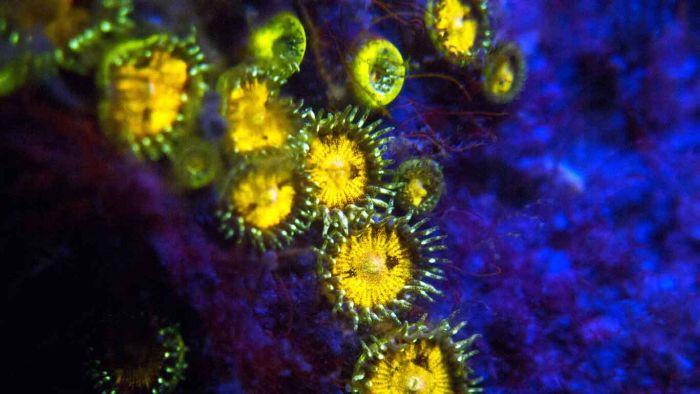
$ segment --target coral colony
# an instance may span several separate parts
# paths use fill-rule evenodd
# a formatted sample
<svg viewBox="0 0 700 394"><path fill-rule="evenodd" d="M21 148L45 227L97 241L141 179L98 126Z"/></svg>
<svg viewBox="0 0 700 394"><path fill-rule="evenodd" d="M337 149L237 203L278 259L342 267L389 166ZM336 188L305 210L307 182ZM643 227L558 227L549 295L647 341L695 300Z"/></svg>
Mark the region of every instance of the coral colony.
<svg viewBox="0 0 700 394"><path fill-rule="evenodd" d="M31 132L18 139L30 160L16 171L27 180L6 190L37 190L28 199L57 197L45 205L46 225L24 251L33 265L15 270L28 276L10 287L11 295L33 290L32 274L82 279L63 314L80 316L56 326L56 332L86 332L65 337L72 349L81 387L100 393L232 392L473 393L492 388L497 392L650 392L700 389L700 332L687 329L678 316L679 336L691 350L679 353L672 344L635 334L604 303L625 299L620 316L655 316L663 326L673 319L642 308L666 308L661 287L657 304L635 301L636 283L616 286L614 272L636 275L624 260L659 241L661 221L678 246L663 257L646 255L634 269L662 276L660 286L679 286L691 309L698 306L698 199L674 194L684 213L673 219L641 220L644 204L657 204L666 216L673 215L661 192L628 169L613 169L637 190L621 199L606 167L647 161L663 168L662 153L680 149L680 140L644 158L579 144L569 164L550 152L534 158L554 132L533 106L518 102L524 96L528 64L547 94L534 92L526 99L544 101L556 118L564 102L583 111L586 104L605 108L606 93L579 91L597 103L582 104L542 77L549 65L532 43L535 21L548 8L539 1L512 12L510 2L478 0L272 2L268 5L228 2L100 0L10 1L0 4L0 95L15 108L32 102L28 95L41 88L41 102L26 112L34 123L7 126ZM602 79L633 66L594 36L586 45L609 56L614 71L598 70ZM33 174L43 154L67 180L49 191L54 178ZM675 66L694 84L697 101L700 59ZM634 234L636 246L606 240L621 236L602 223L611 221ZM600 212L594 196L584 204L573 203L591 187L608 194ZM12 213L19 238L33 227L31 216ZM631 104L618 122L641 122ZM65 235L43 235L63 219ZM672 227L684 219L692 228L685 236ZM60 376L51 383L56 390L74 387ZM675 268L664 277L661 258L672 260ZM589 158L607 166L583 172ZM678 45L683 32L671 32L668 45ZM603 285L594 270L611 269ZM697 164L697 151L685 151L688 162ZM620 212L597 221L591 218L616 209ZM556 334L556 324L579 333ZM677 16L692 5L678 0ZM185 23L189 6L198 23ZM38 344L62 340L50 333ZM54 128L62 131L46 138L41 131ZM531 240L551 230L552 240ZM668 107L660 106L655 116L663 120ZM533 130L514 134L514 123ZM649 66L662 69L669 56ZM648 356L644 349L668 345ZM566 78L582 78L570 67ZM577 264L589 254L591 266ZM566 289L581 287L580 298Z"/></svg>

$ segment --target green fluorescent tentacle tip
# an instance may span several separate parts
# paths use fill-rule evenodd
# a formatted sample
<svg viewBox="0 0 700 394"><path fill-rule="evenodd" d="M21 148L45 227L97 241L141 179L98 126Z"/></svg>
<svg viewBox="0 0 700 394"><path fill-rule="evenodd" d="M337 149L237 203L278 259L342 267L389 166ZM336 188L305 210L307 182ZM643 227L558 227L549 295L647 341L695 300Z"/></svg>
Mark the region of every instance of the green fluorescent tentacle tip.
<svg viewBox="0 0 700 394"><path fill-rule="evenodd" d="M31 51L34 56L48 56L54 64L78 72L85 73L95 67L105 43L125 34L133 28L133 21L131 20L132 0L99 0L92 6L83 2L76 2L69 0L9 0L0 5L0 19L16 32L12 42L16 43L20 41L32 42L46 41L51 45L46 49Z"/></svg>

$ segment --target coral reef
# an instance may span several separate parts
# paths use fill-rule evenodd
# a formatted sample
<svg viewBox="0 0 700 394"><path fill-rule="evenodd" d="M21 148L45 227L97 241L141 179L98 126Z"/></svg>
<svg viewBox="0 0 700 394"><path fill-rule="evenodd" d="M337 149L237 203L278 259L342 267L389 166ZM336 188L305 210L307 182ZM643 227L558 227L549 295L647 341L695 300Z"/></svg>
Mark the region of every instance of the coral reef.
<svg viewBox="0 0 700 394"><path fill-rule="evenodd" d="M153 0L78 0L4 3L0 25L0 170L0 243L8 300L3 321L11 369L4 386L27 392L154 391L162 376L162 391L219 393L461 392L694 392L699 390L700 338L695 314L700 308L700 180L700 76L698 4L692 0L530 2L455 0L398 1L296 0L255 1ZM402 87L389 103L374 106L361 100L353 89L352 61L365 41L380 38L394 45L402 60ZM79 51L69 50L85 28L94 33ZM361 71L371 84L390 74ZM121 24L99 9L121 10ZM29 28L22 20L38 18L49 22ZM176 332L153 335L177 321Z"/></svg>

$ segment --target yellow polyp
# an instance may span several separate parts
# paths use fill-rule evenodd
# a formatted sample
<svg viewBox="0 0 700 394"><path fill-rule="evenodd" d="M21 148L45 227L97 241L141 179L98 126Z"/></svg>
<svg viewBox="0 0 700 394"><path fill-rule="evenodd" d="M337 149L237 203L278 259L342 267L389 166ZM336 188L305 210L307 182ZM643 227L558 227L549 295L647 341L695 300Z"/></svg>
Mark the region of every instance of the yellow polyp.
<svg viewBox="0 0 700 394"><path fill-rule="evenodd" d="M440 35L440 39L444 41L444 46L450 51L456 54L462 54L469 53L473 48L475 44L479 27L479 24L471 6L464 4L459 0L443 0L437 8L437 14L435 18L435 26Z"/></svg>
<svg viewBox="0 0 700 394"><path fill-rule="evenodd" d="M387 304L396 298L412 277L412 256L408 248L403 244L396 231L392 229L369 227L365 232L349 236L345 242L341 245L332 270L332 274L339 279L339 290L345 291L345 298L360 307L366 307L370 308Z"/></svg>
<svg viewBox="0 0 700 394"><path fill-rule="evenodd" d="M158 135L171 126L176 120L182 104L182 96L187 80L188 67L186 62L162 51L155 51L145 65L137 65L129 63L114 67L111 74L111 86L113 90L111 110L108 116L115 125L115 129L132 135L138 138Z"/></svg>
<svg viewBox="0 0 700 394"><path fill-rule="evenodd" d="M231 199L233 207L237 214L242 217L245 222L260 229L268 229L284 221L290 214L294 204L295 190L292 184L292 174L285 171L274 172L262 170L253 170L234 186L231 192Z"/></svg>
<svg viewBox="0 0 700 394"><path fill-rule="evenodd" d="M507 93L512 89L515 77L515 72L510 61L504 60L497 68L491 84L490 88L493 94L498 95L503 95Z"/></svg>
<svg viewBox="0 0 700 394"><path fill-rule="evenodd" d="M400 351L386 355L384 359L378 361L376 371L370 379L371 385L370 393L382 394L397 393L415 393L450 394L455 392L450 375L450 368L447 357L439 345L425 339L421 339L414 343L408 344Z"/></svg>
<svg viewBox="0 0 700 394"><path fill-rule="evenodd" d="M230 143L236 151L243 153L264 148L276 148L284 145L293 129L293 125L288 108L284 106L273 97L271 89L265 81L252 80L233 89L230 93L225 116L229 123L228 137Z"/></svg>
<svg viewBox="0 0 700 394"><path fill-rule="evenodd" d="M428 193L422 181L418 178L412 178L406 186L406 192L412 205L417 208L424 200Z"/></svg>
<svg viewBox="0 0 700 394"><path fill-rule="evenodd" d="M319 188L317 197L321 203L331 208L343 208L349 204L357 202L365 196L368 181L367 166L367 159L356 142L343 135L316 138L311 144L309 153L306 160L307 169L311 179Z"/></svg>

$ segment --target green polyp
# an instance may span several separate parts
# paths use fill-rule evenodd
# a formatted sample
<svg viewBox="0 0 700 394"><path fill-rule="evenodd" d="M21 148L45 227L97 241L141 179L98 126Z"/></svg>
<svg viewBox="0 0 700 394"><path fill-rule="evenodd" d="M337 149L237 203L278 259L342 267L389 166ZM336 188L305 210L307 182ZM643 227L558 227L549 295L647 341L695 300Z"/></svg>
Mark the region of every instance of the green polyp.
<svg viewBox="0 0 700 394"><path fill-rule="evenodd" d="M221 171L221 161L220 152L213 143L197 138L189 138L184 141L178 143L172 151L170 155L173 165L173 170L180 185L189 189L198 189L206 186L212 183L216 177L220 175Z"/></svg>
<svg viewBox="0 0 700 394"><path fill-rule="evenodd" d="M359 101L371 108L382 107L393 101L398 95L402 88L406 72L402 56L398 49L389 41L381 38L373 38L363 42L355 49L350 66L350 81L355 95Z"/></svg>
<svg viewBox="0 0 700 394"><path fill-rule="evenodd" d="M272 75L282 80L287 78L298 71L306 50L306 34L303 26L298 18L290 12L282 12L275 15L252 32L249 41L249 51L256 66L268 71Z"/></svg>
<svg viewBox="0 0 700 394"><path fill-rule="evenodd" d="M523 89L527 74L527 68L525 60L521 50L517 44L513 42L507 42L496 46L492 52L488 54L482 73L482 91L484 95L489 101L499 104L507 103L513 101Z"/></svg>
<svg viewBox="0 0 700 394"><path fill-rule="evenodd" d="M433 160L427 159L413 159L403 162L395 173L395 182L398 186L396 197L397 205L407 213L418 214L423 214L430 211L435 208L444 190L444 179L441 166Z"/></svg>

